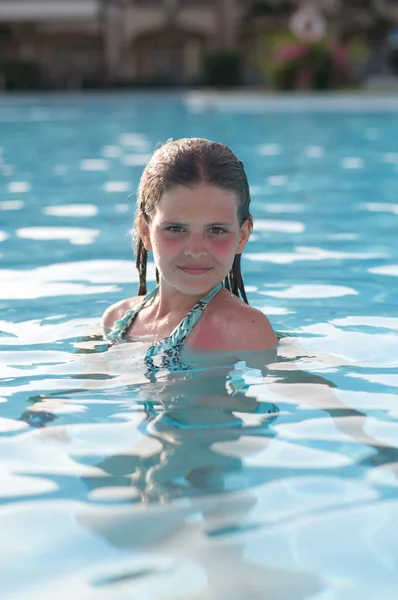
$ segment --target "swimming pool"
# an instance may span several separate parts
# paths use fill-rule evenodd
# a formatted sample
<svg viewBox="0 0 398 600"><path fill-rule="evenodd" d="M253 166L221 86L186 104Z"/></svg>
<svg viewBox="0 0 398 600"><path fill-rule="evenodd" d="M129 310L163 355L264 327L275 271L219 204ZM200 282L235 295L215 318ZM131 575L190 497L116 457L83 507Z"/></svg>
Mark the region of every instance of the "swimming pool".
<svg viewBox="0 0 398 600"><path fill-rule="evenodd" d="M25 599L50 597L96 599L177 599L390 600L397 598L398 518L398 319L397 308L398 244L398 103L388 98L265 99L260 96L118 94L0 97L0 458L1 488L0 543L2 598ZM242 265L249 302L267 312L275 329L295 334L281 342L278 361L259 371L239 364L198 365L191 375L162 373L155 382L144 378L139 344L105 351L97 334L100 314L114 301L137 292L130 238L136 186L148 154L158 141L184 136L204 136L230 145L245 164L251 186L255 228Z"/></svg>

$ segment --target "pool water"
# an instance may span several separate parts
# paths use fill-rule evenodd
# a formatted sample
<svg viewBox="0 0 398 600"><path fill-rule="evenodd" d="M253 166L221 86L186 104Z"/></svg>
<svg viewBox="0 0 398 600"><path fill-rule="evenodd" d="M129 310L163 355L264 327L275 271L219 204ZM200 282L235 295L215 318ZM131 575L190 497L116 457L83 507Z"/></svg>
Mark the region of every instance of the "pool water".
<svg viewBox="0 0 398 600"><path fill-rule="evenodd" d="M0 494L0 562L2 598L149 599L395 600L398 593L398 244L398 103L390 99L337 97L320 99L188 94L152 95L116 95L5 96L0 99ZM250 181L255 228L242 262L249 302L267 313L275 329L290 334L281 341L277 354L256 365L228 356L192 356L190 373L160 373L155 380L146 378L140 343L105 350L98 322L106 306L135 293L137 284L130 239L138 180L149 153L159 141L186 136L206 137L229 144L245 164ZM150 287L154 282L153 264L149 269Z"/></svg>

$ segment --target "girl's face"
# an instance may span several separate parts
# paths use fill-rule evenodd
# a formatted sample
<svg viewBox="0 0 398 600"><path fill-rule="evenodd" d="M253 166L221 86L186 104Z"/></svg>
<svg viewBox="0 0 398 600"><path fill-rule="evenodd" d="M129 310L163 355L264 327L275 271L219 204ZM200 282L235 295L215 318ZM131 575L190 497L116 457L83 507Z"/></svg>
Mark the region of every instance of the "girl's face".
<svg viewBox="0 0 398 600"><path fill-rule="evenodd" d="M247 220L241 227L238 220L238 202L234 193L217 187L201 185L194 188L177 186L162 196L155 213L148 226L142 218L139 224L139 234L147 250L152 250L155 263L160 275L160 282L163 287L170 287L186 294L204 294L225 278L231 269L235 254L241 254L251 232L251 224Z"/></svg>

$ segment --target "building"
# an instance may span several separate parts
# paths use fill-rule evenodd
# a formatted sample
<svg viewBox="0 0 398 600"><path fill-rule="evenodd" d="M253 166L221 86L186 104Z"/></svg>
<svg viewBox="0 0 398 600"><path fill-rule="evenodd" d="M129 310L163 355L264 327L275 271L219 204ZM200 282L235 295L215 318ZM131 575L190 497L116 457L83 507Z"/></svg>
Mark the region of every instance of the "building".
<svg viewBox="0 0 398 600"><path fill-rule="evenodd" d="M105 87L112 85L170 85L177 86L203 83L205 58L209 53L231 49L240 55L242 83L263 84L266 78L261 63L266 59L275 38L288 32L289 17L299 4L314 2L326 14L330 33L337 39L362 39L369 51L368 70L376 72L388 70L389 39L398 39L391 34L393 24L398 22L398 0L0 0L0 67L8 87L36 87L39 79L41 87L58 88Z"/></svg>
<svg viewBox="0 0 398 600"><path fill-rule="evenodd" d="M10 74L18 78L18 73L29 82L29 73L33 73L35 78L39 70L42 85L46 87L80 87L84 79L99 77L104 60L104 39L99 14L97 0L0 0L0 60Z"/></svg>
<svg viewBox="0 0 398 600"><path fill-rule="evenodd" d="M202 80L204 58L205 54L221 47L235 47L244 4L239 0L130 0L119 5L119 13L114 12L108 19L109 71L120 80L144 82L162 82L174 85L193 84ZM111 9L112 0L107 4Z"/></svg>
<svg viewBox="0 0 398 600"><path fill-rule="evenodd" d="M138 83L150 84L155 82L173 85L189 84L201 81L204 55L213 49L235 45L243 4L240 0L0 0L0 61L10 63L23 62L37 65L41 73L43 85L51 87L81 87L87 85L98 85Z"/></svg>

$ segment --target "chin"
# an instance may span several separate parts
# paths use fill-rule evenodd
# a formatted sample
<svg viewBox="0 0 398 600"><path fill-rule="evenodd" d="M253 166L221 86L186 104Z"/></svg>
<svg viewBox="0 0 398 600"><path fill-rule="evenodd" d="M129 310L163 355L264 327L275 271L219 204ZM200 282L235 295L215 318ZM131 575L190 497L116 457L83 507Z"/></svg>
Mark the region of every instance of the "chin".
<svg viewBox="0 0 398 600"><path fill-rule="evenodd" d="M177 290L181 293L189 295L204 295L215 286L224 281L224 275L217 270L215 270L207 275L209 276L191 276L180 271L170 270L167 275L160 273L161 277L166 285Z"/></svg>

